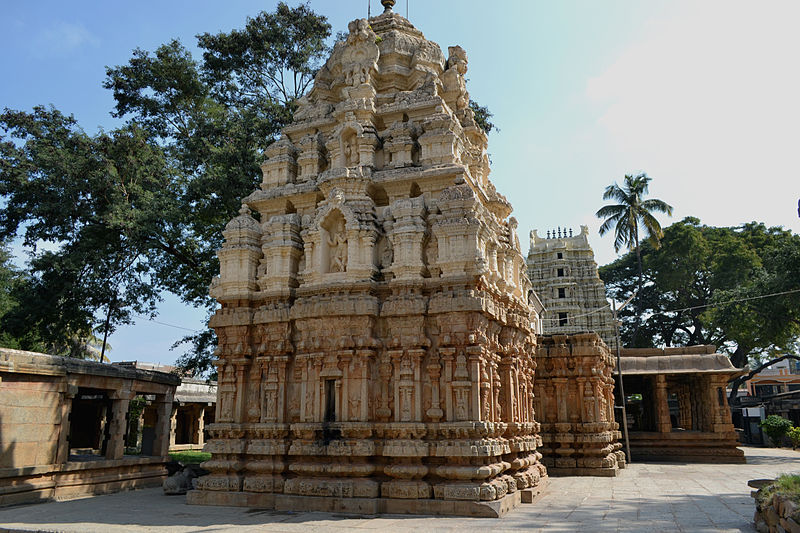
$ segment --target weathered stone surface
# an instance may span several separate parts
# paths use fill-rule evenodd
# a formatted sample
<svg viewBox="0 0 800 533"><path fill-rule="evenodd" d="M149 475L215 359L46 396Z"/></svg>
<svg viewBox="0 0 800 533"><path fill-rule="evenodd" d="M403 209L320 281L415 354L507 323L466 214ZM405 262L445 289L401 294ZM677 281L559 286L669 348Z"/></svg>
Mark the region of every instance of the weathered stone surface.
<svg viewBox="0 0 800 533"><path fill-rule="evenodd" d="M614 381L611 374L614 366L612 355L600 337L595 332L571 335L556 335L541 337L536 351L537 373L534 389L536 393L536 408L541 424L541 432L543 461L551 474L614 476L625 463L621 452L619 425L614 419Z"/></svg>
<svg viewBox="0 0 800 533"><path fill-rule="evenodd" d="M147 372L110 365L16 350L0 348L0 506L49 499L64 499L125 489L160 485L166 473L164 467L169 439L169 410L179 378L158 372ZM130 399L137 394L150 395L161 408L150 457L125 457L124 452L125 419ZM80 451L72 439L81 439L88 436L96 438L90 458L70 456ZM94 424L81 425L88 419Z"/></svg>
<svg viewBox="0 0 800 533"><path fill-rule="evenodd" d="M210 292L222 305L210 323L217 333L219 380L216 423L209 426L210 475L200 480L191 502L222 504L259 500L270 506L324 502L364 501L364 511L425 512L425 508L451 514L490 502L495 516L519 500L518 489L537 485L546 474L537 449L541 443L534 418L533 391L536 316L528 302L531 291L510 205L490 183L486 135L475 123L464 81L468 61L461 47L451 47L446 56L405 19L390 10L375 18L350 22L347 40L337 44L280 140L268 148L261 188L245 198L240 214L225 227L219 274Z"/></svg>
<svg viewBox="0 0 800 533"><path fill-rule="evenodd" d="M528 274L534 289L546 310L541 317L543 333L547 335L565 335L592 331L597 333L611 350L615 350L616 342L613 316L607 301L605 287L599 276L593 252L588 240L588 226L581 226L580 232L573 236L571 229L549 230L541 237L536 229L530 232L530 246L527 258Z"/></svg>

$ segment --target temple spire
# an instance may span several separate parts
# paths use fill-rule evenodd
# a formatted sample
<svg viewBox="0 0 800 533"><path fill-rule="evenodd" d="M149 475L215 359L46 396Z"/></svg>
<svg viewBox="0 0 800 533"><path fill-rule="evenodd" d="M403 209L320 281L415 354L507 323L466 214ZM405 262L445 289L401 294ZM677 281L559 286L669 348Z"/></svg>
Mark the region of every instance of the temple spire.
<svg viewBox="0 0 800 533"><path fill-rule="evenodd" d="M396 4L395 0L381 0L381 4L384 6L385 10L384 12L391 12L393 7Z"/></svg>

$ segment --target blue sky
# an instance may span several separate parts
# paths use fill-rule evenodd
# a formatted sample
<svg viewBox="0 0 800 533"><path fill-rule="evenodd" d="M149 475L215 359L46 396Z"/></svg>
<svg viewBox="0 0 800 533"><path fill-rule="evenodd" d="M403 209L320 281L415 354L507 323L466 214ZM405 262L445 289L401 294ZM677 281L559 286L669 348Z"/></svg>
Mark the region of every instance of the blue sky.
<svg viewBox="0 0 800 533"><path fill-rule="evenodd" d="M530 229L588 225L599 264L615 259L611 238L597 237L598 220L592 215L602 204L602 188L626 174L646 171L653 179L651 194L675 206L674 221L692 215L711 225L735 225L754 219L800 232L797 206L800 188L796 162L800 140L800 65L798 61L800 2L688 1L546 1L409 0L409 20L443 48L460 44L469 55L468 88L474 100L489 107L500 130L490 136L493 182L513 203L523 238ZM242 27L246 18L275 5L273 1L228 0L224 5L206 0L159 2L145 0L134 3L42 0L35 2L6 2L0 22L1 106L26 110L37 104L49 104L74 115L88 133L119 124L108 114L114 105L110 92L102 88L105 67L126 63L135 47L151 50L175 37L193 49L196 34ZM113 360L138 360L171 363L180 352L168 348L187 331L143 320L134 326L122 328L111 337ZM328 17L335 31L346 30L348 21L366 16L367 0L311 0L311 8ZM157 321L193 330L202 327L204 314L167 297ZM398 0L395 10L405 15L406 0ZM378 0L372 0L373 15L381 10Z"/></svg>

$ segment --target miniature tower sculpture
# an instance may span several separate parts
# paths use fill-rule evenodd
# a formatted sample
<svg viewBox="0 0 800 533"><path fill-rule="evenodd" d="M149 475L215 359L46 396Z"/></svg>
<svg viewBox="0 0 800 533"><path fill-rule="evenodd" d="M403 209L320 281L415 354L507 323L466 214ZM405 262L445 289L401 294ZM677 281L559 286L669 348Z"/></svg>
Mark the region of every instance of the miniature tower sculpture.
<svg viewBox="0 0 800 533"><path fill-rule="evenodd" d="M520 502L520 491L539 485L546 472L540 461L533 391L535 338L528 298L531 289L510 205L488 179L487 135L475 124L466 89L467 55L459 46L450 47L448 58L404 18L391 11L392 1L383 1L386 11L379 16L350 22L347 40L337 44L309 94L301 99L292 124L267 151L261 188L244 199L241 213L226 226L220 258L221 272L210 292L222 305L210 322L217 335L219 384L216 423L209 427L211 460L204 464L211 472L189 496L190 503L349 511L498 515Z"/></svg>

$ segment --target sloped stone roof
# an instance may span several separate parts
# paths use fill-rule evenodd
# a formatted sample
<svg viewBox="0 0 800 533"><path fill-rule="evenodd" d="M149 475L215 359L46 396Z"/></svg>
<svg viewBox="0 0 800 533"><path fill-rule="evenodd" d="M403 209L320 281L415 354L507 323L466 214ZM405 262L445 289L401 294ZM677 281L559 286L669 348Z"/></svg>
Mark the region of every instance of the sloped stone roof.
<svg viewBox="0 0 800 533"><path fill-rule="evenodd" d="M744 373L749 369L739 369L733 366L727 355L716 353L675 353L672 348L673 353L660 355L621 356L621 363L623 375L683 374L729 374L731 378ZM696 350L686 350L691 352Z"/></svg>

